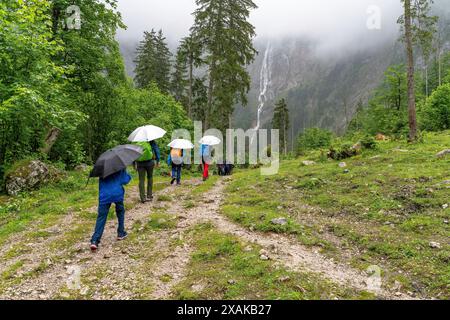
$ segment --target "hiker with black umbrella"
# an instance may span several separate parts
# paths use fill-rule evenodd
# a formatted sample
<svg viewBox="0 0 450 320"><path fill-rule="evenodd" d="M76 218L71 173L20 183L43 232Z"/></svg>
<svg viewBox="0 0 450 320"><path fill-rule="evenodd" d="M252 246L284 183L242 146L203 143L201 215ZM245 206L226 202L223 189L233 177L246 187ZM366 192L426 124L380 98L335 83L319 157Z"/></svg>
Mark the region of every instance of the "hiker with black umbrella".
<svg viewBox="0 0 450 320"><path fill-rule="evenodd" d="M102 237L111 205L114 203L118 222L118 231L117 241L123 241L127 236L125 229L125 212L124 199L125 193L124 186L128 184L131 180L131 176L127 173L126 168L133 163L137 159L142 156L143 151L141 147L133 145L119 146L106 152L99 157L89 177L99 177L99 198L98 215L94 233L92 237L90 247L93 252L97 251Z"/></svg>

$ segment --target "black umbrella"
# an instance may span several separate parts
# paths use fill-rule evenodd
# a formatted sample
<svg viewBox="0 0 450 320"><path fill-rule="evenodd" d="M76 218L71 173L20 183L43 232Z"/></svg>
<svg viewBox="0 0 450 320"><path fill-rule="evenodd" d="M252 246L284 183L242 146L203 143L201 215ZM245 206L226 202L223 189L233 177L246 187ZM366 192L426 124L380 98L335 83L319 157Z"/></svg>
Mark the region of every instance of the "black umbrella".
<svg viewBox="0 0 450 320"><path fill-rule="evenodd" d="M91 172L90 177L96 177L105 178L124 169L135 161L143 154L143 150L140 146L134 145L121 145L109 150L100 156Z"/></svg>

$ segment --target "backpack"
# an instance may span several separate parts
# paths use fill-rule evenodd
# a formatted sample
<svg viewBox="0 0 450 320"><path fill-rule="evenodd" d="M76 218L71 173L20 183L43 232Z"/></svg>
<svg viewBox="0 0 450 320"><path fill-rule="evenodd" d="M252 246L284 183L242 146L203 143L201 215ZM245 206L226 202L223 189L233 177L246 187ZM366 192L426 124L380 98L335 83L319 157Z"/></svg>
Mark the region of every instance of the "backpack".
<svg viewBox="0 0 450 320"><path fill-rule="evenodd" d="M201 156L204 157L209 157L210 155L210 147L207 145L202 145L201 150Z"/></svg>
<svg viewBox="0 0 450 320"><path fill-rule="evenodd" d="M134 144L139 146L144 149L142 150L144 151L142 155L139 159L135 160L138 162L142 162L149 161L153 160L153 150L150 143L148 142L138 142Z"/></svg>
<svg viewBox="0 0 450 320"><path fill-rule="evenodd" d="M183 152L181 149L177 149L173 148L172 150L171 148L170 155L173 163L177 165L182 164L183 160Z"/></svg>

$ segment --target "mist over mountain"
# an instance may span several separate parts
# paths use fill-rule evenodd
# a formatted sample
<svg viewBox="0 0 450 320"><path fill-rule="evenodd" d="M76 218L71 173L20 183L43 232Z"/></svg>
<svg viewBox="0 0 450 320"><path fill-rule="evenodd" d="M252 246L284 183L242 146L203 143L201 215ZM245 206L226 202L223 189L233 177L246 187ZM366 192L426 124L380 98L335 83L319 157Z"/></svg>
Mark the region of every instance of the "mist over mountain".
<svg viewBox="0 0 450 320"><path fill-rule="evenodd" d="M259 117L261 127L270 127L275 101L286 97L290 111L292 127L290 141L306 128L317 126L342 133L354 115L358 104L365 103L382 80L385 71L390 64L403 62L404 50L398 40L399 34L397 19L402 13L401 1L383 0L370 1L362 0L286 0L268 1L256 1L259 8L252 13L251 20L255 26L257 34L255 45L259 53L248 69L252 79L252 85L248 96L249 102L246 107L236 106L234 125L245 129L257 127ZM171 51L175 51L180 38L188 34L192 21L191 13L195 10L195 1L171 0L164 2L153 0L119 0L119 8L129 29L118 34L128 73L133 77L135 51L144 30L164 29ZM437 0L435 4L435 11L448 22L450 14L449 0ZM368 24L373 17L379 20L379 27L369 29Z"/></svg>

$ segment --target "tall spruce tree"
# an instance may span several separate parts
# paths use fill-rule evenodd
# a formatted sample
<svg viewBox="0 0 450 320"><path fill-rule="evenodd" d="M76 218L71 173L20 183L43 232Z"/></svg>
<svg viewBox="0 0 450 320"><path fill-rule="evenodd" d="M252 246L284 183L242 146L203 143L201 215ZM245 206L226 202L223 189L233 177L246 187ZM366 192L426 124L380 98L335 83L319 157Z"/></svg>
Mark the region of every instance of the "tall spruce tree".
<svg viewBox="0 0 450 320"><path fill-rule="evenodd" d="M171 60L172 55L165 38L161 29L159 31L155 40L156 52L156 58L155 56L156 66L155 70L156 74L156 82L161 91L165 93L168 93L170 89L170 82Z"/></svg>
<svg viewBox="0 0 450 320"><path fill-rule="evenodd" d="M194 74L194 70L202 64L201 53L201 46L197 43L193 37L190 36L183 38L177 51L176 62L172 78L172 91L175 97L178 101L183 100L187 110L188 115L191 119L194 100L194 84L195 80Z"/></svg>
<svg viewBox="0 0 450 320"><path fill-rule="evenodd" d="M186 88L188 83L187 76L187 64L180 46L177 51L175 59L175 63L172 74L171 83L171 92L176 101L184 105L188 108L186 101Z"/></svg>
<svg viewBox="0 0 450 320"><path fill-rule="evenodd" d="M286 101L285 99L281 99L275 106L274 114L273 118L272 125L274 129L280 129L280 142L282 146L285 156L288 151L287 143L288 137L288 132L290 124L289 117L289 112Z"/></svg>
<svg viewBox="0 0 450 320"><path fill-rule="evenodd" d="M171 54L162 31L161 29L157 34L152 28L151 32L144 32L144 38L140 43L137 49L137 57L134 61L136 65L135 72L136 76L135 77L136 85L140 88L144 88L148 86L154 81L160 90L165 93L169 92L170 86Z"/></svg>
<svg viewBox="0 0 450 320"><path fill-rule="evenodd" d="M247 94L250 88L251 79L245 67L253 61L256 51L253 46L253 39L255 32L253 25L248 22L250 11L257 8L256 4L251 0L195 0L198 7L194 13L195 23L191 30L194 38L197 42L202 44L205 62L208 69L208 97L205 109L204 125L207 129L214 124L221 129L225 128L231 117L236 103L247 104Z"/></svg>

